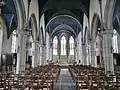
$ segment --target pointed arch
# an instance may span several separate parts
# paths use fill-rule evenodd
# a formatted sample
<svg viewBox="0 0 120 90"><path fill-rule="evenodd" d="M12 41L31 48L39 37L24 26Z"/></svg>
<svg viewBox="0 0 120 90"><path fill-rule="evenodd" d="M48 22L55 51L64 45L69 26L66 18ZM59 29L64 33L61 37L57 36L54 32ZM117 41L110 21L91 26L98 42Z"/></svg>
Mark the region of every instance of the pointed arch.
<svg viewBox="0 0 120 90"><path fill-rule="evenodd" d="M31 26L33 30L32 31L33 39L36 40L37 38L37 29L38 31L37 26L37 21L34 13L32 13L30 17Z"/></svg>
<svg viewBox="0 0 120 90"><path fill-rule="evenodd" d="M66 55L66 37L63 35L61 38L61 55Z"/></svg>
<svg viewBox="0 0 120 90"><path fill-rule="evenodd" d="M53 39L53 55L58 55L58 52L57 54L58 50L58 40L56 35Z"/></svg>
<svg viewBox="0 0 120 90"><path fill-rule="evenodd" d="M100 16L96 13L95 13L92 19L91 32L91 39L95 40L93 39L95 39L97 35L96 32L97 34L97 29L98 25L100 22Z"/></svg>
<svg viewBox="0 0 120 90"><path fill-rule="evenodd" d="M71 35L69 39L70 51L70 55L74 55L74 39Z"/></svg>

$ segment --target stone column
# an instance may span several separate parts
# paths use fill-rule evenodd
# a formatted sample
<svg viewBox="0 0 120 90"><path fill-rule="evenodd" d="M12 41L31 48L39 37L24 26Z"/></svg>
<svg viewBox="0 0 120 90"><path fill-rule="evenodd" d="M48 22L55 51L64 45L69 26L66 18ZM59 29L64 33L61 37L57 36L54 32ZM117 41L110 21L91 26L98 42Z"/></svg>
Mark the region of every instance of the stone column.
<svg viewBox="0 0 120 90"><path fill-rule="evenodd" d="M96 52L96 40L93 40L90 42L91 46L91 66L96 67L97 67Z"/></svg>
<svg viewBox="0 0 120 90"><path fill-rule="evenodd" d="M82 46L82 51L83 61L83 65L87 65L87 58L86 45L84 43Z"/></svg>
<svg viewBox="0 0 120 90"><path fill-rule="evenodd" d="M37 66L41 65L40 64L40 44L38 44L37 50L38 48L37 59Z"/></svg>
<svg viewBox="0 0 120 90"><path fill-rule="evenodd" d="M32 49L33 53L32 54L32 66L33 68L37 66L38 65L37 56L38 50L37 46L37 42L35 41L33 41L32 45Z"/></svg>
<svg viewBox="0 0 120 90"><path fill-rule="evenodd" d="M83 64L82 56L83 58L82 53L82 43L81 34L79 34L78 37L79 38L78 41L78 52L79 56L80 64Z"/></svg>
<svg viewBox="0 0 120 90"><path fill-rule="evenodd" d="M117 36L118 46L118 53L120 53L120 36L117 32Z"/></svg>
<svg viewBox="0 0 120 90"><path fill-rule="evenodd" d="M35 42L33 42L32 45L32 66L34 69L35 65Z"/></svg>
<svg viewBox="0 0 120 90"><path fill-rule="evenodd" d="M109 74L108 72L110 72L114 74L114 66L113 59L112 46L112 38L113 30L105 30L107 31L102 31L103 39L103 56L104 62L105 72Z"/></svg>
<svg viewBox="0 0 120 90"><path fill-rule="evenodd" d="M41 44L39 48L40 50L40 54L39 52L40 56L39 59L40 57L39 61L39 64L41 67L42 63L42 46Z"/></svg>
<svg viewBox="0 0 120 90"><path fill-rule="evenodd" d="M98 67L102 67L102 57L101 59L102 55L102 45L101 47L102 43L102 42L100 38L102 37L98 36L97 37L97 41L96 39L97 44L96 49L96 56L99 56L99 60ZM96 58L97 60L97 57Z"/></svg>
<svg viewBox="0 0 120 90"><path fill-rule="evenodd" d="M75 61L77 64L77 53L78 55L77 45L75 48Z"/></svg>
<svg viewBox="0 0 120 90"><path fill-rule="evenodd" d="M37 43L37 51L36 55L37 57L37 61L36 66L39 66L40 54L40 49L38 41Z"/></svg>
<svg viewBox="0 0 120 90"><path fill-rule="evenodd" d="M86 45L86 65L90 65L89 52L89 45Z"/></svg>
<svg viewBox="0 0 120 90"><path fill-rule="evenodd" d="M54 48L50 47L50 60L53 60L53 49Z"/></svg>
<svg viewBox="0 0 120 90"><path fill-rule="evenodd" d="M46 61L46 45L43 45L42 50L43 51L42 54L43 64L44 66L47 62Z"/></svg>
<svg viewBox="0 0 120 90"><path fill-rule="evenodd" d="M41 56L40 57L40 61L41 65L45 65L46 63L46 46L45 45L41 45L40 49L41 51L40 52Z"/></svg>
<svg viewBox="0 0 120 90"><path fill-rule="evenodd" d="M49 34L47 32L46 41L46 61L49 60L49 46L50 48L49 39Z"/></svg>
<svg viewBox="0 0 120 90"><path fill-rule="evenodd" d="M69 39L67 37L66 46L66 53L67 59L67 63L69 63L68 56L69 58Z"/></svg>
<svg viewBox="0 0 120 90"><path fill-rule="evenodd" d="M24 34L27 33L23 30L20 30L20 33L18 35L18 49L17 60L16 73L17 74L21 73L25 71L25 67L26 55L26 45L27 35Z"/></svg>
<svg viewBox="0 0 120 90"><path fill-rule="evenodd" d="M76 61L78 65L79 61L79 57L80 53L79 48L80 47L79 44L80 44L78 40L78 37L77 39L77 44L76 51L77 49L77 54Z"/></svg>
<svg viewBox="0 0 120 90"><path fill-rule="evenodd" d="M88 64L91 65L91 55L90 46L90 42L88 45Z"/></svg>
<svg viewBox="0 0 120 90"><path fill-rule="evenodd" d="M49 55L49 59L52 60L53 60L53 42L51 38L49 38L50 45L49 50L50 51Z"/></svg>
<svg viewBox="0 0 120 90"><path fill-rule="evenodd" d="M45 45L41 45L40 48L40 60L39 65L45 65L46 63L46 46Z"/></svg>
<svg viewBox="0 0 120 90"><path fill-rule="evenodd" d="M61 43L59 39L58 40L58 51L59 61L57 62L60 62L60 58L61 52Z"/></svg>
<svg viewBox="0 0 120 90"><path fill-rule="evenodd" d="M1 68L1 59L2 51L2 47L3 35L3 29L1 27L1 23L0 25L0 70Z"/></svg>

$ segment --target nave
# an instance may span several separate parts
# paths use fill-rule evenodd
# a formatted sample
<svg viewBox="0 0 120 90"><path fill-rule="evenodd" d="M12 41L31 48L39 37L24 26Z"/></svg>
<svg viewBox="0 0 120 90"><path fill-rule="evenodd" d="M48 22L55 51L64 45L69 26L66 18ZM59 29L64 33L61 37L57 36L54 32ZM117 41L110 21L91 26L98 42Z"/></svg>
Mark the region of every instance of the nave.
<svg viewBox="0 0 120 90"><path fill-rule="evenodd" d="M64 90L85 90L120 90L120 0L0 0L0 90L13 90L17 89L22 90L55 90L59 89Z"/></svg>

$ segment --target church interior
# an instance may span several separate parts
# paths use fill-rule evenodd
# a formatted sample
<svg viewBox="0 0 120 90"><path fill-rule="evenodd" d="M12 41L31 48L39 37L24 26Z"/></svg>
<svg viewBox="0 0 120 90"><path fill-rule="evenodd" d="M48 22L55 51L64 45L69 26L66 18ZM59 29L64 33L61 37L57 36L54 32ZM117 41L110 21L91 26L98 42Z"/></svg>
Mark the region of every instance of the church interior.
<svg viewBox="0 0 120 90"><path fill-rule="evenodd" d="M120 36L120 0L0 0L0 90L120 90Z"/></svg>

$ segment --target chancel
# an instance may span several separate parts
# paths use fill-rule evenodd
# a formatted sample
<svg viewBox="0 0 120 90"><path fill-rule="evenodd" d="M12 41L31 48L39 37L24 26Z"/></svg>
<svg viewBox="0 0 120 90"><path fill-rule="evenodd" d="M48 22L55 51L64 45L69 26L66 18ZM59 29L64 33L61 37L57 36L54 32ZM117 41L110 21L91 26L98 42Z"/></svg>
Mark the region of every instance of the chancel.
<svg viewBox="0 0 120 90"><path fill-rule="evenodd" d="M0 90L120 90L120 36L120 0L0 0Z"/></svg>

